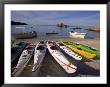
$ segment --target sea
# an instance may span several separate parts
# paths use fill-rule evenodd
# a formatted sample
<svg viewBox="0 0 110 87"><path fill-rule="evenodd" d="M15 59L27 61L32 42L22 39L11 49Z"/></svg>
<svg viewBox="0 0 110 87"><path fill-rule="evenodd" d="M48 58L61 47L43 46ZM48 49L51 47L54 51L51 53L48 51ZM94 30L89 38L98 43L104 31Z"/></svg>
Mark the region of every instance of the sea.
<svg viewBox="0 0 110 87"><path fill-rule="evenodd" d="M69 32L71 31L83 33L87 33L85 37L86 38L92 39L96 38L100 38L100 33L98 32L90 31L86 30L91 27L89 26L77 26L81 28L82 29L72 29L76 26L70 26L66 28L64 27L62 28L55 25L12 25L11 28L11 33L13 34L17 33L21 33L35 31L37 32L37 37L34 38L38 39L36 38L41 39L50 39L48 38L56 39L65 38L69 38L70 37ZM46 35L46 33L52 33L50 32L55 32L59 34L56 34ZM24 28L20 28L21 27L26 27ZM19 27L19 28L15 28L18 27Z"/></svg>

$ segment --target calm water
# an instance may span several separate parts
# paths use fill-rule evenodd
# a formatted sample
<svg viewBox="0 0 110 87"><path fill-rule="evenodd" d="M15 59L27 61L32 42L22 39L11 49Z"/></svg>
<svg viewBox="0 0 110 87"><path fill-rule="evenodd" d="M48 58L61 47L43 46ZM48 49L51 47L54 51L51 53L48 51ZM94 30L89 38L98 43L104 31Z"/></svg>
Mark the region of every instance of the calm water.
<svg viewBox="0 0 110 87"><path fill-rule="evenodd" d="M14 33L27 32L32 31L36 31L38 36L35 38L40 38L38 39L43 38L55 38L55 39L59 38L68 37L66 38L71 37L69 35L69 31L75 31L80 32L87 33L86 38L99 38L100 37L100 33L98 32L94 32L86 30L84 30L90 27L85 26L81 26L83 27L79 26L83 29L71 29L74 28L73 26L65 28L60 28L56 26L52 25L12 25L11 28L11 32ZM47 35L45 34L49 32L53 32L53 31L58 33L59 34L51 35ZM15 28L16 27L25 27L25 29Z"/></svg>

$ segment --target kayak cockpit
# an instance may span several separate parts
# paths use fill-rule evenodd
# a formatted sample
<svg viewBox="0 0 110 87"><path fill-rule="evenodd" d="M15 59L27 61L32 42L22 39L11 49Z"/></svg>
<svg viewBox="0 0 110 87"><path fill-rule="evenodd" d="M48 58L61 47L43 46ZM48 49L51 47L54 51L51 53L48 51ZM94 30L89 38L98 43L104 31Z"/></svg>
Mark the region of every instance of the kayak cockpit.
<svg viewBox="0 0 110 87"><path fill-rule="evenodd" d="M38 45L37 50L44 50L45 49L44 46L39 46Z"/></svg>
<svg viewBox="0 0 110 87"><path fill-rule="evenodd" d="M33 47L26 47L25 50L33 49Z"/></svg>
<svg viewBox="0 0 110 87"><path fill-rule="evenodd" d="M64 46L64 44L60 43L59 44L60 46Z"/></svg>
<svg viewBox="0 0 110 87"><path fill-rule="evenodd" d="M44 41L40 41L39 44L45 44L45 42Z"/></svg>
<svg viewBox="0 0 110 87"><path fill-rule="evenodd" d="M55 46L51 46L50 49L54 50L58 50L59 49Z"/></svg>
<svg viewBox="0 0 110 87"><path fill-rule="evenodd" d="M51 41L48 41L48 44L52 44L55 45L55 42Z"/></svg>

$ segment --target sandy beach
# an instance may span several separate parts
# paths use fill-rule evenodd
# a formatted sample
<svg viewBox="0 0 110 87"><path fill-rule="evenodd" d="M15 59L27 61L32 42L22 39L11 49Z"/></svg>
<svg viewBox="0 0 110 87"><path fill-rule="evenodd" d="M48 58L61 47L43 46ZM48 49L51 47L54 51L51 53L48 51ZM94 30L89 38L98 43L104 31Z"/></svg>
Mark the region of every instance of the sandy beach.
<svg viewBox="0 0 110 87"><path fill-rule="evenodd" d="M72 58L70 57L66 54L64 54L68 59L69 60L75 65L79 68L78 69L76 73L71 74L67 74L62 68L54 59L48 51L48 49L45 56L45 57L41 66L39 70L40 71L32 72L33 61L34 63L33 56L26 67L25 65L25 67L23 71L18 77L72 77L76 76L81 77L92 77L90 76L95 77L100 76L100 58L96 59L86 60L80 61L76 61ZM64 41L72 41L87 45L91 47L92 47L96 48L100 50L100 38L92 39L79 39L67 38L64 38L60 39L50 39L49 40L57 41L63 40ZM36 39L16 39L14 40L14 44L15 44L22 41L23 42L31 43L36 44L40 41L43 40L48 40L49 39L44 39L40 39L34 38ZM14 66L15 66L18 60L18 58L14 64L13 62Z"/></svg>

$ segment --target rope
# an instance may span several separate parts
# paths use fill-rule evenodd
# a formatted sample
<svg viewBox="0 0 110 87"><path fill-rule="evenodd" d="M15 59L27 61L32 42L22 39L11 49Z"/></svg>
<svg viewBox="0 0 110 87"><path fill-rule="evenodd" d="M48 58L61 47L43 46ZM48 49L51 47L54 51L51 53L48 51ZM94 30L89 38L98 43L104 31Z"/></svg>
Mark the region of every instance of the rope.
<svg viewBox="0 0 110 87"><path fill-rule="evenodd" d="M66 66L76 70L77 69L70 66L72 64L67 64L63 62L57 58L58 60Z"/></svg>

